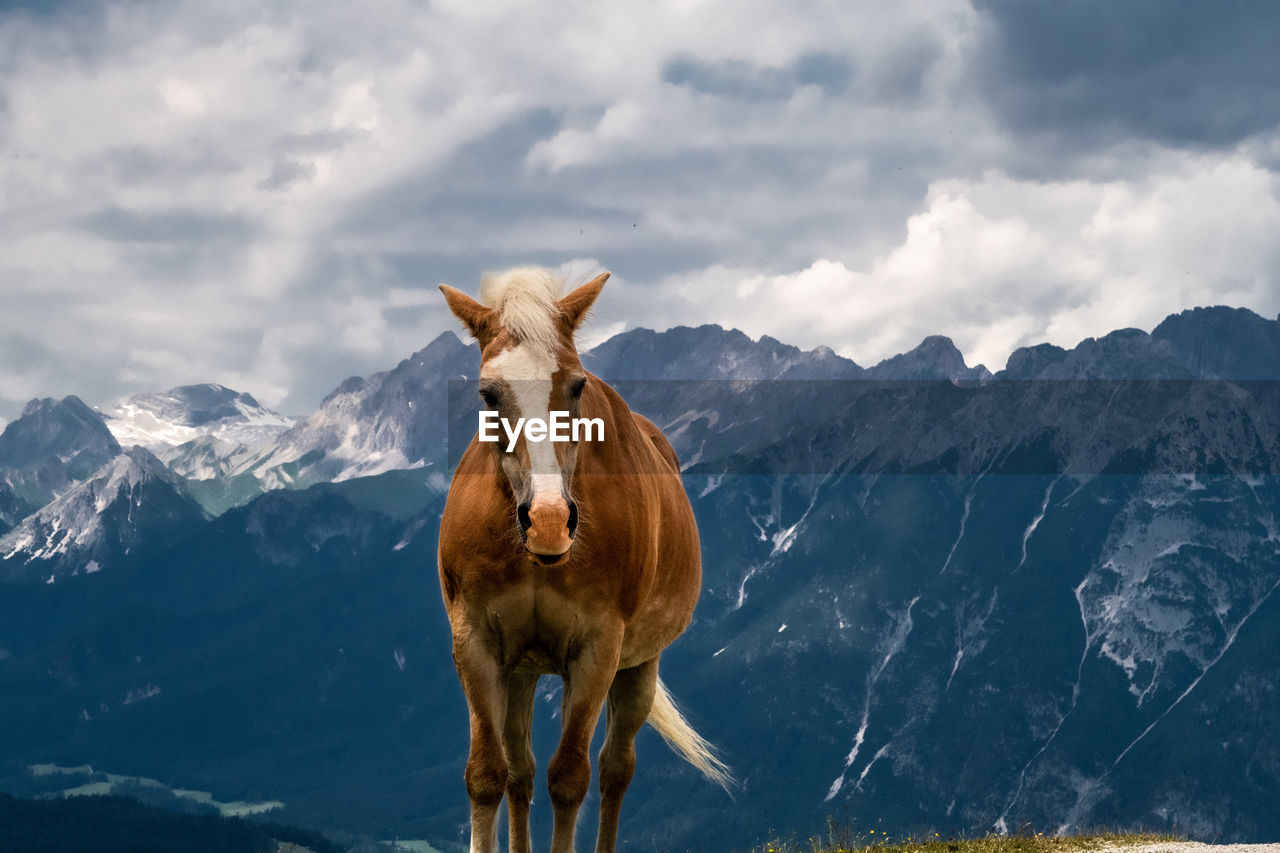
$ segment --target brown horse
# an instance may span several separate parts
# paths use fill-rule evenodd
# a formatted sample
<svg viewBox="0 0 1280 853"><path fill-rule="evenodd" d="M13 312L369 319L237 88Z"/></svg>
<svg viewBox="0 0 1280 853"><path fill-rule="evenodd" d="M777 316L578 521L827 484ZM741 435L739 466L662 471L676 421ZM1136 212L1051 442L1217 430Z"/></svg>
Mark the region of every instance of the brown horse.
<svg viewBox="0 0 1280 853"><path fill-rule="evenodd" d="M607 736L599 756L600 822L596 851L614 851L621 802L635 769L634 737L647 719L682 756L713 780L728 787L730 773L676 709L658 678L659 655L688 625L701 587L698 534L672 446L649 420L632 412L614 390L582 368L572 336L608 278L608 272L561 298L564 283L546 269L522 268L483 281L482 304L442 284L447 305L478 340L481 350L479 393L485 407L515 425L519 418L548 420L552 411L603 421L603 440L549 441L528 432L487 444L473 438L457 466L441 522L439 575L453 638L453 653L470 714L470 749L464 778L471 805L471 853L496 852L496 818L504 793L508 803L509 851L530 851L528 817L536 768L529 735L538 677L554 673L563 679L561 741L547 768L548 791L554 808L553 853L572 852L576 817L590 783L589 743L607 700Z"/></svg>

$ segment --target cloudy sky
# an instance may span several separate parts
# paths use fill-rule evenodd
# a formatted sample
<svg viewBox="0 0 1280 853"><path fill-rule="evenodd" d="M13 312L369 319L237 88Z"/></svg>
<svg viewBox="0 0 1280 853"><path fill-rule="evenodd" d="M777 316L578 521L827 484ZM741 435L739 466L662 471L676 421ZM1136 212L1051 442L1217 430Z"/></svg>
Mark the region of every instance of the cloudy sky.
<svg viewBox="0 0 1280 853"><path fill-rule="evenodd" d="M1245 306L1272 318L1280 311L1280 127L1280 3L971 0L786 2L507 3L476 0L329 2L155 0L97 3L0 3L0 420L14 418L29 397L75 394L100 407L126 394L197 381L221 381L288 413L306 413L344 377L386 369L453 325L434 287L442 280L475 293L481 273L528 261L562 267L571 276L614 271L588 335L597 340L624 328L713 322L809 347L824 343L866 365L914 346L929 333L949 334L969 359L997 370L1014 347L1048 340L1065 346L1124 325L1149 329L1167 314L1203 303Z"/></svg>

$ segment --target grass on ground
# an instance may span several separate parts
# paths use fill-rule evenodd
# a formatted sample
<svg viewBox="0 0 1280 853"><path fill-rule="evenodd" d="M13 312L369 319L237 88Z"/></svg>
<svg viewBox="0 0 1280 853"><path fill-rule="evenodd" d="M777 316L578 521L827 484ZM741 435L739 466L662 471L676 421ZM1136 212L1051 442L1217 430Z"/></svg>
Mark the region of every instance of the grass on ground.
<svg viewBox="0 0 1280 853"><path fill-rule="evenodd" d="M756 848L752 853L1075 853L1113 847L1122 847L1178 841L1173 835L1142 832L1113 833L1105 832L1067 836L1060 836L1030 831L1016 835L961 839L942 836L935 832L895 837L879 829L860 829L850 825L840 825L830 822L825 837L813 837L803 840L789 840L775 839Z"/></svg>

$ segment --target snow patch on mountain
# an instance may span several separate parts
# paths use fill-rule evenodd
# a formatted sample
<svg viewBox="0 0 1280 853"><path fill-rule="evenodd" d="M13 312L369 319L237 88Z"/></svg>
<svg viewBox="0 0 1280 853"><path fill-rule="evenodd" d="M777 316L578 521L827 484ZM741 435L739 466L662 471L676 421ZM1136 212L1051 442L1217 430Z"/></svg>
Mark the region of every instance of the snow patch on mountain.
<svg viewBox="0 0 1280 853"><path fill-rule="evenodd" d="M261 447L272 443L295 424L297 419L282 415L262 406L250 395L215 384L177 386L165 392L135 395L102 413L110 430L122 446L140 445L154 452L183 445L200 438L211 437L230 447Z"/></svg>
<svg viewBox="0 0 1280 853"><path fill-rule="evenodd" d="M1244 501L1251 497L1249 484L1239 477L1147 477L1137 495L1117 517L1106 543L1101 561L1084 579L1078 592L1087 635L1100 653L1123 671L1139 707L1158 689L1169 689L1163 672L1177 659L1187 660L1201 673L1218 658L1228 637L1233 635L1243 617L1280 580L1280 551L1254 520Z"/></svg>
<svg viewBox="0 0 1280 853"><path fill-rule="evenodd" d="M266 488L297 488L321 481L335 482L443 463L444 457L450 382L463 380L479 361L476 346L463 344L454 333L446 332L391 370L365 378L353 377L340 384L322 403L319 409L284 434L265 456L235 470L253 472Z"/></svg>
<svg viewBox="0 0 1280 853"><path fill-rule="evenodd" d="M882 639L884 654L879 663L873 667L867 677L860 724L852 745L840 773L831 784L822 803L830 802L840 791L864 744L875 700L876 687L894 656L903 651L914 626L912 613L921 596L917 595L910 600L901 618L896 620L890 633ZM872 764L882 757L888 746L887 742L872 758L861 772L855 786L860 787Z"/></svg>
<svg viewBox="0 0 1280 853"><path fill-rule="evenodd" d="M202 481L231 476L236 472L250 466L256 460L262 458L269 448L260 446L254 447L222 440L213 435L205 435L179 445L155 448L154 453L172 471L190 480Z"/></svg>
<svg viewBox="0 0 1280 853"><path fill-rule="evenodd" d="M58 562L45 581L51 583L59 576L95 573L101 569L107 549L116 544L127 552L134 544L158 533L156 523L170 519L199 518L200 511L186 494L184 482L150 452L136 445L112 459L90 478L78 484L24 520L19 526L0 538L0 562L13 560L23 565Z"/></svg>
<svg viewBox="0 0 1280 853"><path fill-rule="evenodd" d="M92 542L100 530L99 514L118 497L120 489L139 484L147 475L136 454L127 452L108 464L98 476L77 486L42 509L25 523L0 540L0 559L9 559L22 551L29 560L50 558Z"/></svg>
<svg viewBox="0 0 1280 853"><path fill-rule="evenodd" d="M351 390L340 390L329 397L321 408L288 433L270 453L252 466L266 488L291 487L298 483L298 478L284 467L319 450L334 469L326 479L336 482L364 476L372 476L392 470L422 467L424 460L410 460L405 453L405 429L403 423L394 418L376 418L372 424L364 414L364 401L381 386L384 375L378 375Z"/></svg>

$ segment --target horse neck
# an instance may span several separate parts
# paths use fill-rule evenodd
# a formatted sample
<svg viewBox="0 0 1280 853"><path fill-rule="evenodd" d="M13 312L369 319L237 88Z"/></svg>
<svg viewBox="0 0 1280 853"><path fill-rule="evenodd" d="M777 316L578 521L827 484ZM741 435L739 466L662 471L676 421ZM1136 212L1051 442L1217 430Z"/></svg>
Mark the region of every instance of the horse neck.
<svg viewBox="0 0 1280 853"><path fill-rule="evenodd" d="M600 444L585 441L579 445L578 458L578 470L595 468L615 472L626 469L623 463L625 456L648 443L632 418L630 408L616 390L592 374L589 379L580 411L580 416L589 418L598 417L604 421L606 441Z"/></svg>

